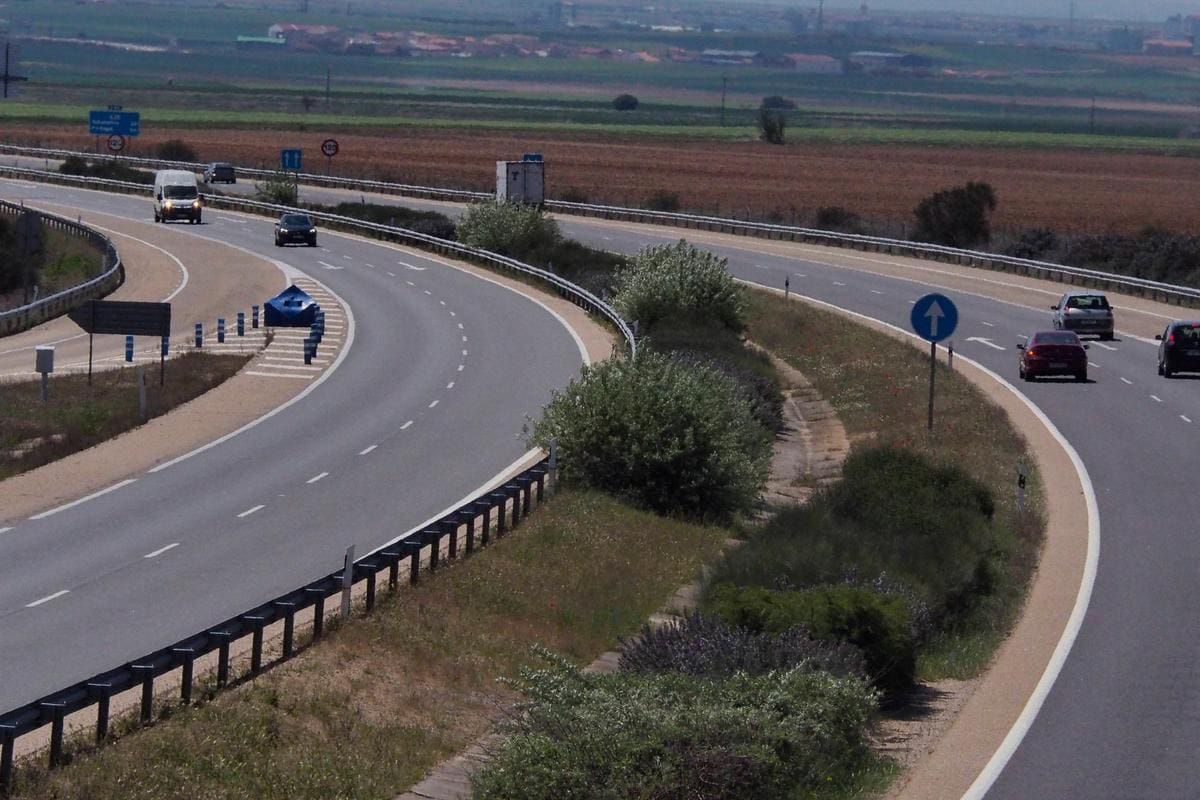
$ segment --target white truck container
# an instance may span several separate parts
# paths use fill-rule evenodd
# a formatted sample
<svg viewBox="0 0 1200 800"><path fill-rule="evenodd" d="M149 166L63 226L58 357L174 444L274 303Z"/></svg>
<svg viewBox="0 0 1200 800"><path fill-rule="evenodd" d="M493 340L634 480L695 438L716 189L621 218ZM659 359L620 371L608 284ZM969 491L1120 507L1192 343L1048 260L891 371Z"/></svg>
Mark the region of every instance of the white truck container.
<svg viewBox="0 0 1200 800"><path fill-rule="evenodd" d="M202 203L195 174L185 170L160 170L156 172L154 188L154 222L163 222L173 219L187 219L190 223L197 224L201 223Z"/></svg>
<svg viewBox="0 0 1200 800"><path fill-rule="evenodd" d="M544 203L544 163L540 160L524 160L520 161L497 161L497 187L496 194L497 200L540 206Z"/></svg>

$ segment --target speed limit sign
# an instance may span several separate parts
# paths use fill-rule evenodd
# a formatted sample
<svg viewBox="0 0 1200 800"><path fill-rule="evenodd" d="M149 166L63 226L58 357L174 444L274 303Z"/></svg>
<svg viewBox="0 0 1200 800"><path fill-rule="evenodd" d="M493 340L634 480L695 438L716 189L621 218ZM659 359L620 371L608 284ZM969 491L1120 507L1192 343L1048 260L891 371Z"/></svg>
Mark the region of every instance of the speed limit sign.
<svg viewBox="0 0 1200 800"><path fill-rule="evenodd" d="M108 149L114 153L122 151L126 145L126 140L124 136L117 134L113 134L108 137L107 142Z"/></svg>
<svg viewBox="0 0 1200 800"><path fill-rule="evenodd" d="M331 158L338 153L339 149L338 142L334 139L330 138L323 141L321 145L321 152L327 157Z"/></svg>

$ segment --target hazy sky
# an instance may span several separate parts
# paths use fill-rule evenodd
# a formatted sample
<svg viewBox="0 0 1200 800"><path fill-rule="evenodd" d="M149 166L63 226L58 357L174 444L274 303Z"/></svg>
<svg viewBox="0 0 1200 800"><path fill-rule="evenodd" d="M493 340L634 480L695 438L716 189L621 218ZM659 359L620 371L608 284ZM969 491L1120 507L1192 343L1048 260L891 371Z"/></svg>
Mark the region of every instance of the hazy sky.
<svg viewBox="0 0 1200 800"><path fill-rule="evenodd" d="M975 14L1067 19L1070 14L1070 0L866 0L870 8L881 10L916 10L962 12ZM1200 0L1189 2L1185 0L1142 0L1133 4L1127 0L1075 0L1075 14L1077 19L1110 19L1159 23L1174 14L1186 14L1200 13ZM858 5L852 0L825 0L826 7L844 7ZM817 0L782 0L782 5L817 6Z"/></svg>

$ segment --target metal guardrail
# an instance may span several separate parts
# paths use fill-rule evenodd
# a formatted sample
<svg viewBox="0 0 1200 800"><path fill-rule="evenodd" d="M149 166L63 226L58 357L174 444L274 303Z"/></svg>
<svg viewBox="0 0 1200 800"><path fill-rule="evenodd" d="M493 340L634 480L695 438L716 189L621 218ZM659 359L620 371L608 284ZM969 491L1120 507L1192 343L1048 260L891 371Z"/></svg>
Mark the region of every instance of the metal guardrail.
<svg viewBox="0 0 1200 800"><path fill-rule="evenodd" d="M561 296L581 307L605 318L616 328L624 340L631 356L636 355L637 343L631 328L609 304L589 291L549 271L489 251L395 226L369 222L345 216L221 195L205 195L206 207L241 211L251 213L276 215L288 212L301 212L338 228L398 241L423 249L487 265L511 273L529 277L549 285ZM135 183L79 176L15 167L0 167L0 175L28 178L127 193L148 194L152 187Z"/></svg>
<svg viewBox="0 0 1200 800"><path fill-rule="evenodd" d="M125 691L140 689L139 718L142 724L153 720L154 680L170 674L179 674L181 703L191 703L197 660L216 652L216 687L255 677L265 668L265 631L270 625L282 622L281 647L271 663L282 662L296 653L296 614L312 609L312 640L320 639L326 618L326 600L341 594L343 613L354 585L365 584L364 601L367 612L375 607L379 577L385 574L390 591L398 591L403 562L409 585L419 582L423 566L427 572L436 571L442 562L468 556L514 529L536 506L540 506L553 486L555 465L551 455L507 481L469 501L444 516L356 560L348 566L151 653L0 715L0 795L8 796L13 790L16 740L20 737L50 725L49 764L52 769L62 763L67 716L96 706L95 737L98 744L108 738L111 699ZM230 648L250 637L248 668L237 677Z"/></svg>
<svg viewBox="0 0 1200 800"><path fill-rule="evenodd" d="M74 287L42 298L26 305L0 312L0 337L23 331L62 314L84 301L105 296L120 286L124 280L124 269L118 253L111 240L99 232L77 222L42 212L36 212L47 226L84 239L102 253L102 274ZM22 205L0 200L0 213L15 215L31 210Z"/></svg>
<svg viewBox="0 0 1200 800"><path fill-rule="evenodd" d="M1200 304L1200 289L1112 273L996 254L887 238L841 233L798 227L676 212L663 212L595 204L549 200L544 204L549 210L559 213L703 230L884 253L1015 273L1067 283L1129 292L1157 300L1184 305ZM301 173L297 179L309 185L466 203L494 197L487 193ZM96 158L95 154L0 144L0 152L50 158L63 158L69 155ZM121 156L125 162L150 166L202 170L205 165ZM239 172L251 176L270 176L278 172L238 167Z"/></svg>

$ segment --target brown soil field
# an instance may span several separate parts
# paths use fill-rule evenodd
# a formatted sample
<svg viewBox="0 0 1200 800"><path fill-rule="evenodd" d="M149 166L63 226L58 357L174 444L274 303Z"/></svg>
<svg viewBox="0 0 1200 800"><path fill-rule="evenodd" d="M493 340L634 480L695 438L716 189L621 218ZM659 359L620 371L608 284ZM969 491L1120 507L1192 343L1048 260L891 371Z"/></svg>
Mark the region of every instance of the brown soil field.
<svg viewBox="0 0 1200 800"><path fill-rule="evenodd" d="M332 163L335 174L445 187L487 190L494 188L495 161L537 150L547 160L547 194L555 198L571 192L595 202L637 206L656 193L677 193L683 208L730 215L808 222L817 208L839 205L873 220L892 222L897 228L911 221L914 206L932 192L969 181L986 181L995 188L999 202L992 221L998 231L1047 226L1062 232L1134 232L1148 225L1185 232L1200 228L1200 158L1078 150L837 144L793 142L779 147L751 141L726 143L678 138L640 138L560 133L517 134L510 131L458 131L412 128L383 132L378 129L306 130L300 126L284 129L159 129L137 138L133 155L149 155L160 141L180 138L194 147L203 159L266 166L277 164L280 147L302 147L309 171L326 167L318 149L322 139L335 135L342 148ZM75 127L7 124L0 135L7 142L91 150L95 140Z"/></svg>

